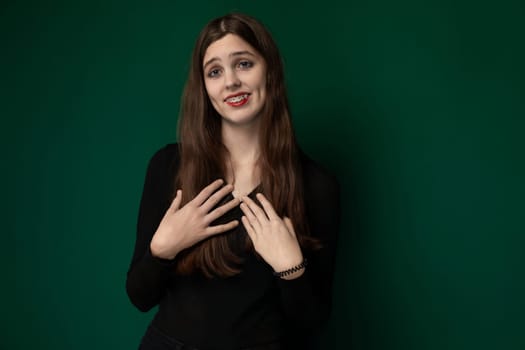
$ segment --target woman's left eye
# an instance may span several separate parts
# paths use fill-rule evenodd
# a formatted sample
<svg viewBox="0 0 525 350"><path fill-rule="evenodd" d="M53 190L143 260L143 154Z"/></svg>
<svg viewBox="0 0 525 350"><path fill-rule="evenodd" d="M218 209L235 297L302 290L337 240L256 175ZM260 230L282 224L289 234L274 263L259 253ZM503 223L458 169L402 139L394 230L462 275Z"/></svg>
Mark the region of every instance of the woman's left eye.
<svg viewBox="0 0 525 350"><path fill-rule="evenodd" d="M254 64L250 61L240 61L238 64L239 68L244 69L251 68L253 65Z"/></svg>

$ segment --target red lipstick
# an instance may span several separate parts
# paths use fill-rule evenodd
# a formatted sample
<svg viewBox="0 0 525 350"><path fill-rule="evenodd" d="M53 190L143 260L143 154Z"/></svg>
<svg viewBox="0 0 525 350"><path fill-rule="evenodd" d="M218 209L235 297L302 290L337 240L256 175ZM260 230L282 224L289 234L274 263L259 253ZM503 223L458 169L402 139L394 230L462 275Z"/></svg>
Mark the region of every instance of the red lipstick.
<svg viewBox="0 0 525 350"><path fill-rule="evenodd" d="M230 106L235 107L239 107L247 103L251 94L246 92L241 92L239 93L230 95L225 98L224 101L226 103Z"/></svg>

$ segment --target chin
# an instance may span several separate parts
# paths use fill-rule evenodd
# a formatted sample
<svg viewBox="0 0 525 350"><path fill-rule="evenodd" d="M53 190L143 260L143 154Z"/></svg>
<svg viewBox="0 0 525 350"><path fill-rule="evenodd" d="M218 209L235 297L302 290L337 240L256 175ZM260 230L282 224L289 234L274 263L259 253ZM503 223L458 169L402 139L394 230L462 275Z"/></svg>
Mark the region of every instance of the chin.
<svg viewBox="0 0 525 350"><path fill-rule="evenodd" d="M226 123L234 125L247 125L255 123L260 119L258 114L254 114L250 113L250 114L233 113L229 115L222 115L223 122Z"/></svg>
<svg viewBox="0 0 525 350"><path fill-rule="evenodd" d="M222 117L223 123L233 126L237 125L238 126L247 126L253 124L257 124L258 118L259 117L247 116L242 117L240 116L231 116L227 117Z"/></svg>

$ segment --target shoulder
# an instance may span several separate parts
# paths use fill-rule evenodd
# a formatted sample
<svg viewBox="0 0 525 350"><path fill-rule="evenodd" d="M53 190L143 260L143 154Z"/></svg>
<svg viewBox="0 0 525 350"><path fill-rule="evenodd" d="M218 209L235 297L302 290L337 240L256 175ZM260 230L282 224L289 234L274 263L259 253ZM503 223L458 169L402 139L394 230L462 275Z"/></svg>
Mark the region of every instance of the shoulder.
<svg viewBox="0 0 525 350"><path fill-rule="evenodd" d="M153 153L149 161L148 170L149 173L159 173L165 175L172 176L177 170L179 165L180 159L179 143L168 143Z"/></svg>
<svg viewBox="0 0 525 350"><path fill-rule="evenodd" d="M180 158L180 152L178 143L168 143L156 151L152 156L150 160L150 164L163 165L169 165L173 163L178 163Z"/></svg>
<svg viewBox="0 0 525 350"><path fill-rule="evenodd" d="M339 194L340 186L337 177L323 165L309 156L300 149L300 159L303 175L303 179L306 192L313 192L314 194L327 196L336 198Z"/></svg>
<svg viewBox="0 0 525 350"><path fill-rule="evenodd" d="M151 161L161 162L162 161L168 161L179 158L180 151L179 150L179 144L177 143L168 143L156 151L154 153L152 157L151 156Z"/></svg>
<svg viewBox="0 0 525 350"><path fill-rule="evenodd" d="M339 181L335 175L319 162L313 159L302 151L300 158L302 167L305 209L309 226L312 234L321 240L325 245L329 246L329 242L334 242L338 234L341 211L341 198Z"/></svg>

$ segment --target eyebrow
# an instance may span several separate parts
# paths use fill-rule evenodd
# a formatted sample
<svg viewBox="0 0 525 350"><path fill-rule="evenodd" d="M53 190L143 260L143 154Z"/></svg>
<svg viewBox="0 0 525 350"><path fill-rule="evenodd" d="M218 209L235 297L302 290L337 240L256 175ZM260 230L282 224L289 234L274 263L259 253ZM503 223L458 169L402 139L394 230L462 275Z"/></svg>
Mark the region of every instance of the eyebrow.
<svg viewBox="0 0 525 350"><path fill-rule="evenodd" d="M238 56L247 54L255 57L255 53L254 55L252 52L245 50L243 51L237 51L233 52L228 55L230 57ZM204 64L203 67L204 69L210 64L216 61L220 61L220 58L218 57L213 57Z"/></svg>

